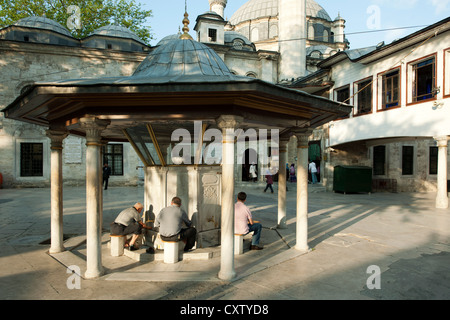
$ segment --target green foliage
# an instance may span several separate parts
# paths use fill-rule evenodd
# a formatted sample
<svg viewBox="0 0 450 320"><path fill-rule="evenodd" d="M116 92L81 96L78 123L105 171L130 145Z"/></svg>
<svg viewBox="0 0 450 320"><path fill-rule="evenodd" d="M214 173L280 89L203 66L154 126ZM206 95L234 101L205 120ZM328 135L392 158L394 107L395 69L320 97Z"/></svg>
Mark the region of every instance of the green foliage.
<svg viewBox="0 0 450 320"><path fill-rule="evenodd" d="M143 9L141 4L133 0L0 0L0 28L10 25L25 17L34 16L42 16L56 21L65 27L68 27L68 20L78 14L68 10L69 6L74 5L80 8L79 16L81 24L80 28L74 28L70 31L74 37L80 39L87 36L96 29L103 26L111 24L117 24L128 28L139 36L142 40L148 44L153 38L150 27L144 26L144 24L148 18L152 17L152 11Z"/></svg>

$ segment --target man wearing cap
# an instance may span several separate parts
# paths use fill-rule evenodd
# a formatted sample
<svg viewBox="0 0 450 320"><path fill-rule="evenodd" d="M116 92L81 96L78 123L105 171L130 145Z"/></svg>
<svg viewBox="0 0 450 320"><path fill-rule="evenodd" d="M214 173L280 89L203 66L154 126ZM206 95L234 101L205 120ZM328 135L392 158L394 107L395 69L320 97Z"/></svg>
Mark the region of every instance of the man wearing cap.
<svg viewBox="0 0 450 320"><path fill-rule="evenodd" d="M143 206L141 203L137 203L132 207L128 208L121 211L115 220L111 225L111 234L118 235L127 235L132 234L132 239L125 245L131 251L137 250L138 248L135 243L139 236L142 232L142 228L151 229L151 227L148 227L142 222L140 214L143 210Z"/></svg>

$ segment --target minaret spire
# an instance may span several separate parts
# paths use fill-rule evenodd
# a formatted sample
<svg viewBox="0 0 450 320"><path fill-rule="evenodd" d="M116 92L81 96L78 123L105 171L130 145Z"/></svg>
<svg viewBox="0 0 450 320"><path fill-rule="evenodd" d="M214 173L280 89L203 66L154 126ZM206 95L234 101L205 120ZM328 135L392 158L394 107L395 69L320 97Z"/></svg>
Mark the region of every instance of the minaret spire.
<svg viewBox="0 0 450 320"><path fill-rule="evenodd" d="M193 39L189 34L189 28L188 26L190 22L188 18L187 7L187 0L185 0L185 10L183 22L184 27L182 29L183 33L180 37L180 39L187 40L193 40Z"/></svg>
<svg viewBox="0 0 450 320"><path fill-rule="evenodd" d="M209 0L210 8L211 11L215 12L221 16L223 19L224 17L224 11L227 4L227 0Z"/></svg>

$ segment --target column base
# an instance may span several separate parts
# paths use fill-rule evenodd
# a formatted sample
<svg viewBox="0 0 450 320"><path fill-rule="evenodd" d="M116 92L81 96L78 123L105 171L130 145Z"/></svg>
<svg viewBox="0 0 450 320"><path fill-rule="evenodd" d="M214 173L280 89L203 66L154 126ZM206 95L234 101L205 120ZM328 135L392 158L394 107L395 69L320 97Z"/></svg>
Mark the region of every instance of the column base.
<svg viewBox="0 0 450 320"><path fill-rule="evenodd" d="M277 229L287 229L286 221L286 217L284 217L278 222Z"/></svg>
<svg viewBox="0 0 450 320"><path fill-rule="evenodd" d="M91 271L87 270L85 273L84 278L87 279L96 279L104 275L104 270L99 270Z"/></svg>
<svg viewBox="0 0 450 320"><path fill-rule="evenodd" d="M64 246L60 246L62 247L51 247L49 250L49 254L54 254L61 253L67 250L66 249Z"/></svg>
<svg viewBox="0 0 450 320"><path fill-rule="evenodd" d="M295 247L294 248L299 251L301 252L305 252L306 253L312 250L307 246L301 245L295 245Z"/></svg>
<svg viewBox="0 0 450 320"><path fill-rule="evenodd" d="M236 277L236 273L234 271L232 272L224 272L220 271L218 275L219 279L227 281L231 281L232 280Z"/></svg>
<svg viewBox="0 0 450 320"><path fill-rule="evenodd" d="M436 200L436 208L439 209L447 209L449 206L449 201L448 197L446 197L442 199L438 198Z"/></svg>

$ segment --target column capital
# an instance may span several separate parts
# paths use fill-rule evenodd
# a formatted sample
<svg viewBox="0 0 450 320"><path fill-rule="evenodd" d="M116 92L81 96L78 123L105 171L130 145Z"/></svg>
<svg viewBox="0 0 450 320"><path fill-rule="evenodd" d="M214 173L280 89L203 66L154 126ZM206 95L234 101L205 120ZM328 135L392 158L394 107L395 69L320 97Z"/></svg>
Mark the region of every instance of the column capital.
<svg viewBox="0 0 450 320"><path fill-rule="evenodd" d="M49 129L47 130L46 131L46 135L51 141L51 149L54 150L62 149L62 145L63 141L68 135L68 131L64 130L57 130Z"/></svg>
<svg viewBox="0 0 450 320"><path fill-rule="evenodd" d="M279 145L280 153L283 149L285 153L288 150L286 149L291 137L289 136L284 136L280 135L279 138Z"/></svg>
<svg viewBox="0 0 450 320"><path fill-rule="evenodd" d="M309 144L309 134L305 134L301 135L297 134L299 135L296 135L297 139L297 147L300 148L307 148Z"/></svg>
<svg viewBox="0 0 450 320"><path fill-rule="evenodd" d="M86 118L82 118L79 120L80 126L81 128L85 130L86 134L86 141L87 139L86 145L91 145L96 144L101 145L101 132L106 129L106 128L110 123L110 121L106 120L102 120L95 117L84 117Z"/></svg>
<svg viewBox="0 0 450 320"><path fill-rule="evenodd" d="M437 136L432 138L437 142L438 147L447 147L448 145L448 141L450 138L449 136Z"/></svg>
<svg viewBox="0 0 450 320"><path fill-rule="evenodd" d="M217 126L221 129L234 129L238 127L241 122L242 124L243 118L244 117L232 115L221 115L220 117L216 119Z"/></svg>
<svg viewBox="0 0 450 320"><path fill-rule="evenodd" d="M293 129L292 131L297 138L297 144L298 148L305 147L307 147L309 142L309 138L311 135L313 131L313 129L309 128L295 128L297 129Z"/></svg>

